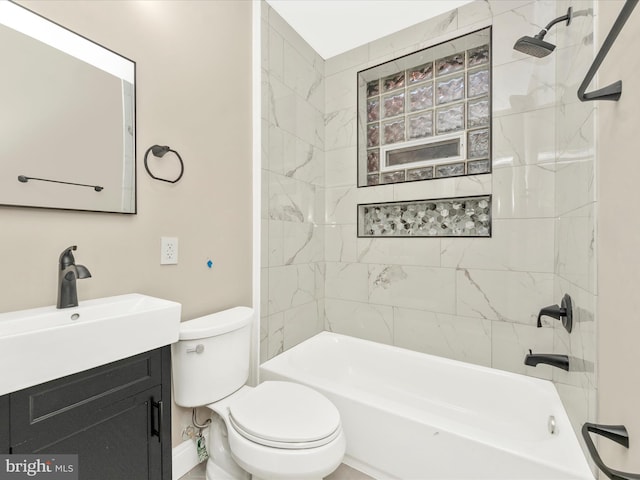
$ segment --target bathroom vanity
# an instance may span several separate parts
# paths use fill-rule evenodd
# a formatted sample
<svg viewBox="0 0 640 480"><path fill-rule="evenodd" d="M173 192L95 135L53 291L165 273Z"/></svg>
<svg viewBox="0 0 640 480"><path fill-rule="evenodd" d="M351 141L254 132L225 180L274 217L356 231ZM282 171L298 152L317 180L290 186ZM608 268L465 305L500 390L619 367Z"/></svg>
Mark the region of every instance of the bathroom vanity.
<svg viewBox="0 0 640 480"><path fill-rule="evenodd" d="M127 294L81 302L77 307L60 309L51 306L0 314L0 453L25 454L78 454L80 477L84 480L117 480L171 479L171 344L177 341L181 314L181 304L140 294Z"/></svg>
<svg viewBox="0 0 640 480"><path fill-rule="evenodd" d="M78 454L80 476L84 479L126 480L171 479L171 399L170 375L171 361L170 346L157 349L8 394L0 397L0 453Z"/></svg>

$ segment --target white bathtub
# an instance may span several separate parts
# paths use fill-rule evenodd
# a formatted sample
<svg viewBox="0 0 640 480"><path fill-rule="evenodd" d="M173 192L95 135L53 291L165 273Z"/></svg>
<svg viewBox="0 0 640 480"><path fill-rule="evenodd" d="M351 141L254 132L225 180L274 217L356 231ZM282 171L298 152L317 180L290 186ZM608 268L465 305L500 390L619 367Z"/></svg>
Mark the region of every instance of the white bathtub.
<svg viewBox="0 0 640 480"><path fill-rule="evenodd" d="M260 369L261 380L289 380L310 386L324 393L339 409L347 439L346 463L378 479L535 480L594 479L554 386L551 382L420 353L328 332L323 332L264 363ZM555 433L549 433L549 416L555 417Z"/></svg>

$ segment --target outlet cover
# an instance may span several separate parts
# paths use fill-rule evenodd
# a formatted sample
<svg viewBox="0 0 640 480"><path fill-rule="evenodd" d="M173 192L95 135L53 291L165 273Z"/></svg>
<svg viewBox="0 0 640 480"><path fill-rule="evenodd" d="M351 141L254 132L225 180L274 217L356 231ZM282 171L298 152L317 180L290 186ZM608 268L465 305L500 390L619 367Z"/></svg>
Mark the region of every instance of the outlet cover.
<svg viewBox="0 0 640 480"><path fill-rule="evenodd" d="M178 238L174 237L161 237L161 252L160 263L161 265L174 264L178 264Z"/></svg>

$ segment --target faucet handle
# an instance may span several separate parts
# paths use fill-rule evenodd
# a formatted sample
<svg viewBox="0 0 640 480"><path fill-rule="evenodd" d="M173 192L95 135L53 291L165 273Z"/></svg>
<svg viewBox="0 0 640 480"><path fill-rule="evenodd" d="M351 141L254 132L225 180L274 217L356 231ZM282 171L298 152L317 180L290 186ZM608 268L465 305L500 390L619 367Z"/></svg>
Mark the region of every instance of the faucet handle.
<svg viewBox="0 0 640 480"><path fill-rule="evenodd" d="M539 312L537 319L537 326L538 328L542 327L541 318L543 316L548 316L561 321L565 329L571 334L573 324L572 307L572 302L571 297L567 294L565 294L562 299L560 307L556 304L542 308Z"/></svg>
<svg viewBox="0 0 640 480"><path fill-rule="evenodd" d="M545 307L540 310L537 319L537 326L538 328L542 327L541 320L541 316L548 316L560 320L562 316L566 316L566 309L563 308L556 304L549 306Z"/></svg>
<svg viewBox="0 0 640 480"><path fill-rule="evenodd" d="M60 254L59 261L59 265L61 269L63 269L71 265L75 264L75 259L72 253L72 249L73 251L77 250L77 246L74 245L67 248Z"/></svg>

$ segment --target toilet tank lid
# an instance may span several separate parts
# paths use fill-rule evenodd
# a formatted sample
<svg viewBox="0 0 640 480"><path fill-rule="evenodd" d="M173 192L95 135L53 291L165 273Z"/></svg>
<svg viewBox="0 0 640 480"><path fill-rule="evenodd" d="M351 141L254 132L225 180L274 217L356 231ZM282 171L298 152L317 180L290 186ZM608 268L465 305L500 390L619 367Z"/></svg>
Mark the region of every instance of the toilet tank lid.
<svg viewBox="0 0 640 480"><path fill-rule="evenodd" d="M253 316L253 309L248 307L236 307L190 320L182 322L179 329L179 340L191 340L205 338L224 334L241 328L247 325L251 320Z"/></svg>

